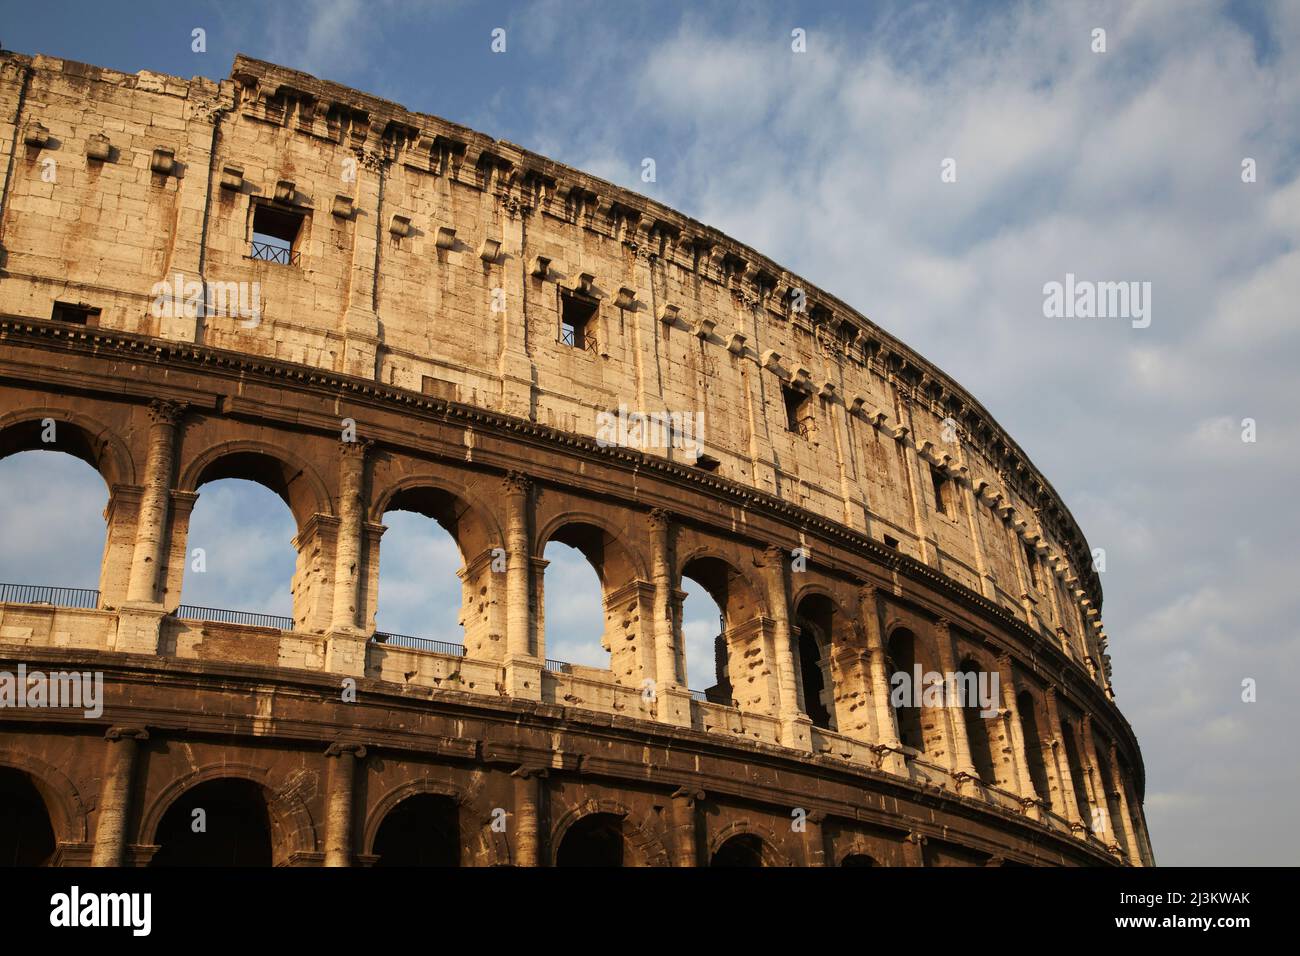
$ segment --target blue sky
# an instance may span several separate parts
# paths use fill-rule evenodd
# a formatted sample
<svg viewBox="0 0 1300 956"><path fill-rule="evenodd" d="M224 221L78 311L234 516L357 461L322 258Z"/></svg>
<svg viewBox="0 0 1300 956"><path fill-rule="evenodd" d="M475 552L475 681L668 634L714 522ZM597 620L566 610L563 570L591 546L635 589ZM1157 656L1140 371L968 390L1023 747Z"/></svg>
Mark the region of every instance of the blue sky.
<svg viewBox="0 0 1300 956"><path fill-rule="evenodd" d="M1160 863L1297 863L1300 841L1291 806L1300 780L1300 696L1291 691L1300 673L1300 511L1296 507L1300 263L1300 4L1194 2L1019 4L591 4L554 1L485 6L336 1L316 4L0 4L0 42L8 49L59 55L120 69L225 77L236 50L294 67L478 128L651 195L750 244L856 307L954 375L999 419L1059 490L1094 546L1107 549L1104 609L1119 704L1138 732L1147 767L1147 810ZM75 543L102 506L103 486L29 455L0 462L0 524L32 548L0 553L0 579L93 585L98 546ZM196 508L194 532L239 561L213 560L193 602L283 611L287 539L287 510L208 487ZM388 629L432 635L450 626L429 609L417 561L455 562L444 542L392 521L381 623ZM1042 286L1068 273L1095 280L1152 282L1152 324L1044 318ZM547 616L564 623L550 655L578 660L591 643L594 579L578 560L555 559L551 570L569 602ZM706 659L711 609L692 604L690 660ZM206 29L207 53L190 52L193 28ZM1258 680L1258 702L1240 700L1244 678ZM656 160L656 183L639 182L643 158ZM493 28L506 29L506 53L490 52ZM807 53L791 52L793 28L807 31ZM957 182L940 182L940 164L955 159ZM1241 441L1242 419L1256 420L1257 442ZM1106 29L1106 53L1091 50L1093 29ZM1244 158L1255 160L1256 182L1241 181ZM54 518L36 523L48 500L62 503ZM455 577L433 603L457 601ZM258 534L229 534L241 521Z"/></svg>

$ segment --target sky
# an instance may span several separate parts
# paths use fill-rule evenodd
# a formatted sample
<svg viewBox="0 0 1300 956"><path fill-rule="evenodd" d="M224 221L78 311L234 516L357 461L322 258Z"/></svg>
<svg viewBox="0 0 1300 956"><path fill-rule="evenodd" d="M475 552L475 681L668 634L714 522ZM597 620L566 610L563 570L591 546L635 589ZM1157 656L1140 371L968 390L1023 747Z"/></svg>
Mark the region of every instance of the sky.
<svg viewBox="0 0 1300 956"><path fill-rule="evenodd" d="M747 243L848 303L939 365L978 398L1048 477L1106 562L1101 578L1117 702L1136 730L1147 769L1146 810L1161 865L1300 863L1300 828L1292 813L1300 775L1300 639L1297 376L1300 348L1300 4L1207 2L950 4L591 4L558 0L486 5L337 0L288 4L36 4L1 1L0 45L123 69L224 78L237 51L296 68L450 119L640 191ZM0 461L0 528L24 549L0 548L0 580L94 586L102 537L103 482L85 466L45 452ZM209 541L208 571L187 577L185 601L287 614L293 528L286 508L268 492L227 481L202 490L190 542ZM381 573L381 628L423 636L454 634L459 588L454 569L454 545L423 519L390 516ZM596 663L600 614L594 571L557 544L547 554L548 657ZM1047 317L1044 287L1071 274L1084 281L1150 283L1150 319ZM704 688L716 611L696 592L686 608L691 686ZM643 159L655 159L655 182L640 180ZM506 51L490 50L495 28L505 29ZM205 30L206 52L193 52L193 29ZM1243 701L1243 681L1255 681L1255 700Z"/></svg>

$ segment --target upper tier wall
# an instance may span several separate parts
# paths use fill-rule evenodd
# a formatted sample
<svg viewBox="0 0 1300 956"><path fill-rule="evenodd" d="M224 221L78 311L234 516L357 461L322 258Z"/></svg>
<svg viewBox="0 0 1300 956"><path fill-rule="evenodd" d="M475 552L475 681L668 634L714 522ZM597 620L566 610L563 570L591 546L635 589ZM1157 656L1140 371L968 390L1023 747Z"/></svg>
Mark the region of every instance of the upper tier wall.
<svg viewBox="0 0 1300 956"><path fill-rule="evenodd" d="M594 435L599 412L616 409L703 414L705 462L724 478L759 488L889 543L1013 611L1084 659L1108 687L1100 588L1087 543L1057 494L982 406L937 368L841 302L717 231L640 196L509 144L313 77L239 56L227 81L124 74L56 59L0 53L2 311L47 319L55 301L94 306L90 321L109 327L320 366ZM298 226L294 265L250 258L254 213L260 206L287 210ZM589 349L559 342L562 295L577 291L597 302ZM199 316L185 301L198 281L245 305ZM650 448L648 453L683 458L683 450Z"/></svg>

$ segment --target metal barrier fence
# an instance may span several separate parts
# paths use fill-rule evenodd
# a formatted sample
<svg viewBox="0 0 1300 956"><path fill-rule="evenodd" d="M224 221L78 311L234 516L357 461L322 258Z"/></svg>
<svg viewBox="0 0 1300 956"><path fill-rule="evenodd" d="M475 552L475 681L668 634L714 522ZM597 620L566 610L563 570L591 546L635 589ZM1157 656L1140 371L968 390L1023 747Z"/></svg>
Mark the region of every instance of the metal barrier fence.
<svg viewBox="0 0 1300 956"><path fill-rule="evenodd" d="M39 604L81 609L97 609L101 593L95 589L87 589L15 584L0 583L0 602Z"/></svg>

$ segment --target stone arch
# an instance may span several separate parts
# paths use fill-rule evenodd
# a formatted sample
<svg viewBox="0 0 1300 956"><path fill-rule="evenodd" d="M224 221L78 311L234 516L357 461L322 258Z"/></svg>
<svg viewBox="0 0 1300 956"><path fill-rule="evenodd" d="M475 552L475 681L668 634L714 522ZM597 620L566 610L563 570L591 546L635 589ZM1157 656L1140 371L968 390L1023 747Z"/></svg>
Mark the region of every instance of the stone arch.
<svg viewBox="0 0 1300 956"><path fill-rule="evenodd" d="M1028 773L1036 796L1047 807L1052 807L1051 786L1048 770L1050 762L1045 756L1045 748L1050 744L1050 734L1046 736L1048 726L1045 707L1032 688L1022 686L1016 695L1017 716L1021 723Z"/></svg>
<svg viewBox="0 0 1300 956"><path fill-rule="evenodd" d="M603 622L600 645L609 655L609 667L616 681L627 686L640 686L643 680L655 674L653 635L651 631L652 609L645 562L637 549L629 542L627 533L607 520L587 512L577 511L555 516L539 529L535 537L534 559L544 568L543 556L549 543L554 541L576 549L595 572L600 587ZM546 639L545 609L546 580L544 571L535 583L538 608L542 610L539 631Z"/></svg>
<svg viewBox="0 0 1300 956"><path fill-rule="evenodd" d="M884 865L878 848L871 845L860 836L856 836L842 848L837 847L834 857L834 865L839 867L868 865L878 867Z"/></svg>
<svg viewBox="0 0 1300 956"><path fill-rule="evenodd" d="M983 784L997 785L997 763L994 750L994 738L989 729L989 718L984 717L979 706L974 706L968 698L961 701L961 713L964 723L971 760ZM990 670L979 654L966 652L962 655L957 666L958 674L974 674L977 679L979 673L996 674L997 670ZM994 700L994 708L1001 712L1001 700Z"/></svg>
<svg viewBox="0 0 1300 956"><path fill-rule="evenodd" d="M377 800L368 812L365 823L361 847L362 854L373 854L374 842L379 830L388 814L404 801L414 796L425 795L443 796L452 799L462 811L468 804L464 793L458 788L450 784L427 778L419 778L404 782L392 788Z"/></svg>
<svg viewBox="0 0 1300 956"><path fill-rule="evenodd" d="M816 584L808 584L799 589L798 596L791 601L791 623L795 631L793 643L796 682L801 709L812 721L814 726L836 730L834 691L831 657L835 644L842 643L843 635L836 632L842 630L844 618L840 605L826 589Z"/></svg>
<svg viewBox="0 0 1300 956"><path fill-rule="evenodd" d="M444 604L433 606L433 615L446 627L461 632L468 656L497 660L503 651L500 638L504 628L504 575L494 573L498 560L504 559L504 535L495 512L465 483L423 471L388 482L374 496L368 514L374 526L396 511L414 514L433 521L454 543L460 566L454 570L460 589L459 609L454 619L448 612L455 599L446 594ZM395 543L389 534L382 539L375 536L369 561L372 614L377 614L384 601L385 578L396 569L383 561L384 544ZM436 576L450 584L449 562L430 568L419 568L420 572ZM418 534L427 533L427 525L420 531L418 524L405 526ZM408 575L413 572L409 565L404 569Z"/></svg>
<svg viewBox="0 0 1300 956"><path fill-rule="evenodd" d="M379 523L386 513L396 510L416 511L439 522L457 543L464 561L472 561L491 547L504 547L504 535L496 511L485 502L466 484L426 472L404 476L386 485L372 496L368 520Z"/></svg>
<svg viewBox="0 0 1300 956"><path fill-rule="evenodd" d="M55 450L71 454L88 464L100 474L111 491L116 485L136 485L137 475L134 461L129 448L114 430L97 419L84 413L50 406L25 408L0 416L0 459L28 450ZM65 444L61 441L53 446L40 441L41 421L47 417L59 424L72 425L74 433L72 441Z"/></svg>
<svg viewBox="0 0 1300 956"><path fill-rule="evenodd" d="M887 627L885 642L887 671L890 681L890 701L895 713L900 741L904 745L915 749L924 754L928 751L923 710L916 696L906 700L900 705L896 705L893 679L896 673L904 673L908 680L902 687L910 693L920 694L924 689L913 687L915 670L919 664L922 674L932 670L932 658L926 657L926 645L911 627L895 623Z"/></svg>
<svg viewBox="0 0 1300 956"><path fill-rule="evenodd" d="M710 836L708 844L708 855L711 862L722 846L735 837L753 837L759 842L762 865L766 867L788 867L792 865L788 856L778 849L777 841L771 830L758 822L743 818L721 828Z"/></svg>
<svg viewBox="0 0 1300 956"><path fill-rule="evenodd" d="M58 844L67 843L79 844L87 842L87 809L76 786L61 770L38 757L13 749L0 749L0 766L24 773L28 776L44 802Z"/></svg>
<svg viewBox="0 0 1300 956"><path fill-rule="evenodd" d="M763 589L733 561L714 548L703 545L687 551L679 557L673 580L691 579L708 593L723 615L720 645L715 650L716 684L706 692L711 700L729 703L735 698L743 709L776 713L777 692L774 683L775 665L768 658L767 636L763 626L769 615ZM753 681L749 675L769 672L768 679ZM679 604L675 609L677 633L681 630ZM747 655L747 649L759 649L760 653Z"/></svg>
<svg viewBox="0 0 1300 956"><path fill-rule="evenodd" d="M269 489L282 499L291 510L300 533L314 514L334 514L330 494L326 484L313 466L297 454L283 447L260 441L240 439L219 443L188 459L181 471L177 490L194 493L206 482L227 478L240 478L252 481Z"/></svg>
<svg viewBox="0 0 1300 956"><path fill-rule="evenodd" d="M607 814L622 818L624 847L633 857L633 866L666 867L670 865L670 857L661 840L643 823L636 820L627 806L614 800L606 798L591 798L572 807L557 820L552 828L549 844L552 865L566 833L582 819L597 814Z"/></svg>
<svg viewBox="0 0 1300 956"><path fill-rule="evenodd" d="M293 787L287 786L275 793L269 785L270 772L266 769L246 764L222 763L202 767L175 779L162 789L148 806L142 818L139 834L141 845L155 846L159 826L170 807L186 793L202 783L229 778L249 781L261 787L271 827L273 861L275 865L282 865L298 854L318 852L316 828L307 805Z"/></svg>

